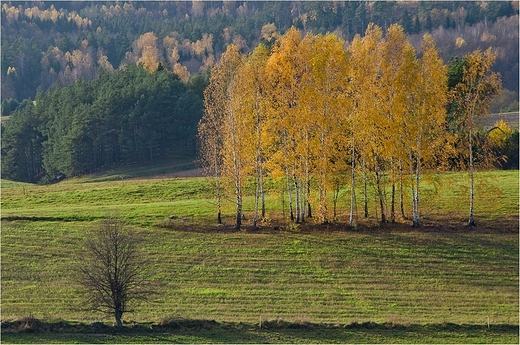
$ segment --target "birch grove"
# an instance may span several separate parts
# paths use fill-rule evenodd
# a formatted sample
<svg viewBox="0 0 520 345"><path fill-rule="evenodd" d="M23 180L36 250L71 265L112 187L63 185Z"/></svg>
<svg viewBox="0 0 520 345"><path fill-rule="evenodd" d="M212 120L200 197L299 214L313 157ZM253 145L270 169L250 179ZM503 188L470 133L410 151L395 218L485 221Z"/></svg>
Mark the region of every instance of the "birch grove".
<svg viewBox="0 0 520 345"><path fill-rule="evenodd" d="M278 38L270 48L261 44L248 56L242 55L236 46L230 45L213 69L209 87L205 93L205 114L199 125L202 161L213 177L217 190L223 185L218 182L223 176L233 182L236 205L235 229L240 229L243 212L243 196L248 180L254 197L253 228L257 228L258 221L265 219L265 179L278 187L277 195L282 198L284 215L287 204L289 219L298 224L311 218L319 224L338 219L336 206L341 190L349 191L349 225L357 227L359 215L369 216L369 194L375 197L372 213L381 222L395 222L398 215L405 221L405 209L411 209L413 227L420 226L420 180L425 171L434 171L451 147L446 115L448 98L447 71L431 36L425 34L419 53L414 49L402 27L393 24L385 34L379 27L370 24L364 36L356 36L349 44L333 34L319 35L308 33L304 36L294 27ZM358 205L363 205L363 212L358 212ZM258 209L261 202L262 208L261 217ZM396 210L398 198L400 213Z"/></svg>

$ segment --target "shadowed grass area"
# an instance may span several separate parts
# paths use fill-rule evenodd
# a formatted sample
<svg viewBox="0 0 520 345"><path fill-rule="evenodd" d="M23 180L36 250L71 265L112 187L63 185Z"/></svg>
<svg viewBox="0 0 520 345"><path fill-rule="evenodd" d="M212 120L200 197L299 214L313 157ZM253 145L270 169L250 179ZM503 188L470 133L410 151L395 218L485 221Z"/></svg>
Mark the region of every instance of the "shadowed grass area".
<svg viewBox="0 0 520 345"><path fill-rule="evenodd" d="M491 342L504 343L518 343L518 327L513 325L469 325L439 324L421 325L377 324L372 322L344 324L321 324L306 322L288 322L280 319L265 321L261 324L218 322L210 320L194 320L178 319L159 324L131 324L120 330L97 324L92 326L83 324L66 322L46 323L36 320L29 324L26 319L8 324L3 328L2 341L9 343L397 343L487 343Z"/></svg>
<svg viewBox="0 0 520 345"><path fill-rule="evenodd" d="M146 178L152 176L158 176L166 174L172 175L176 172L197 168L193 156L186 156L184 157L180 157L170 160L165 160L151 164L136 164L120 166L108 169L101 170L92 174L72 179L66 180L65 183L74 183L116 181L120 181L125 179Z"/></svg>

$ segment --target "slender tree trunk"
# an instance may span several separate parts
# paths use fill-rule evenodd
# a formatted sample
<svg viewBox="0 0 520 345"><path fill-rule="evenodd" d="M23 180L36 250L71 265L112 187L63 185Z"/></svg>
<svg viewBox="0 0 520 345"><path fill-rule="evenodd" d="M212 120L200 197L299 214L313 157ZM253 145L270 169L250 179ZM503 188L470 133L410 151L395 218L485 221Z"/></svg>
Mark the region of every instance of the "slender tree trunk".
<svg viewBox="0 0 520 345"><path fill-rule="evenodd" d="M319 184L318 188L319 198L319 214L320 220L322 224L326 222L326 205L325 207L326 200L325 202L326 195L324 185L324 177L322 172L320 170Z"/></svg>
<svg viewBox="0 0 520 345"><path fill-rule="evenodd" d="M239 194L237 194L236 219L235 230L240 230L241 226L242 214L242 196Z"/></svg>
<svg viewBox="0 0 520 345"><path fill-rule="evenodd" d="M469 164L470 186L470 200L469 215L469 219L467 225L470 226L475 226L476 224L474 220L474 172L473 153L472 136L472 132L470 129L469 134Z"/></svg>
<svg viewBox="0 0 520 345"><path fill-rule="evenodd" d="M261 217L263 221L265 218L265 192L263 174L263 164L261 164L260 167L260 181L261 199Z"/></svg>
<svg viewBox="0 0 520 345"><path fill-rule="evenodd" d="M219 225L222 224L221 213L221 200L220 185L219 178L218 159L218 149L215 145L213 157L215 185L217 202L217 221Z"/></svg>
<svg viewBox="0 0 520 345"><path fill-rule="evenodd" d="M328 217L327 212L328 214L327 207L327 190L325 186L323 184L325 183L322 181L320 181L320 185L319 198L320 209L319 211L321 219L322 224L327 224L328 222Z"/></svg>
<svg viewBox="0 0 520 345"><path fill-rule="evenodd" d="M369 214L368 209L368 204L367 185L367 176L365 159L363 157L362 161L363 179L364 183L363 187L364 207L364 217L367 218L368 218Z"/></svg>
<svg viewBox="0 0 520 345"><path fill-rule="evenodd" d="M232 147L233 176L235 181L236 211L236 220L235 229L240 231L242 216L242 197L241 174L241 163L238 154L237 149L238 143L236 130L235 125L235 116L232 106L231 102L229 102L229 112L230 132ZM229 99L233 99L233 95L230 95ZM231 86L228 91L232 89Z"/></svg>
<svg viewBox="0 0 520 345"><path fill-rule="evenodd" d="M411 162L410 171L411 186L412 206L412 210L413 214L412 219L413 222L412 227L419 227L418 200L419 191L418 193L419 183L419 167L418 165L420 161L420 157L417 157L414 159L411 149L409 150L410 164ZM414 164L416 165L414 170ZM415 180L413 179L415 175Z"/></svg>
<svg viewBox="0 0 520 345"><path fill-rule="evenodd" d="M400 179L399 183L400 195L400 205L401 215L403 219L406 219L404 209L404 205L403 178L403 172L402 163L403 162L399 161L399 167Z"/></svg>
<svg viewBox="0 0 520 345"><path fill-rule="evenodd" d="M420 158L418 154L417 155L416 161L415 178L415 188L413 196L413 227L417 228L418 227L420 226L419 219L419 187L420 177L419 173L420 163Z"/></svg>
<svg viewBox="0 0 520 345"><path fill-rule="evenodd" d="M312 210L310 202L310 179L308 179L307 184L307 216L308 218L312 218Z"/></svg>
<svg viewBox="0 0 520 345"><path fill-rule="evenodd" d="M263 177L262 164L259 145L258 141L256 160L256 165L255 169L256 177L255 200L255 207L253 219L253 227L256 231L257 227L257 224L259 212L259 204L261 195L263 191Z"/></svg>
<svg viewBox="0 0 520 345"><path fill-rule="evenodd" d="M338 177L335 181L334 188L333 208L333 220L336 221L337 221L337 202L339 198L340 186L340 181Z"/></svg>
<svg viewBox="0 0 520 345"><path fill-rule="evenodd" d="M290 185L290 176L288 170L288 168L286 168L286 175L287 191L289 206L290 219L293 223L294 221L294 217L292 199L292 195Z"/></svg>
<svg viewBox="0 0 520 345"><path fill-rule="evenodd" d="M305 213L307 200L306 199L306 189L304 184L300 181L299 185L301 198L300 196L301 203L300 210L300 216L301 222L305 222Z"/></svg>
<svg viewBox="0 0 520 345"><path fill-rule="evenodd" d="M393 157L391 160L392 185L391 188L391 216L391 223L395 223L395 162Z"/></svg>
<svg viewBox="0 0 520 345"><path fill-rule="evenodd" d="M298 183L297 179L295 175L293 175L293 180L295 192L296 216L296 223L300 223L300 197L299 192Z"/></svg>
<svg viewBox="0 0 520 345"><path fill-rule="evenodd" d="M308 131L306 132L307 144L307 156L305 161L306 163L306 173L305 180L306 178L305 185L306 188L305 193L305 203L303 207L304 211L306 208L307 218L312 218L312 211L310 201L310 194L311 190L310 175L309 158L310 154L309 155L308 138Z"/></svg>
<svg viewBox="0 0 520 345"><path fill-rule="evenodd" d="M217 218L218 224L222 224L221 213L221 201L220 188L218 178L216 180L216 184L217 202Z"/></svg>
<svg viewBox="0 0 520 345"><path fill-rule="evenodd" d="M253 229L257 230L257 225L259 210L259 203L260 195L263 189L263 180L262 173L263 175L262 166L261 141L261 124L259 108L258 103L258 93L256 93L255 101L256 123L256 135L257 133L256 142L256 157L255 162L256 184L255 203L255 207L253 221Z"/></svg>
<svg viewBox="0 0 520 345"><path fill-rule="evenodd" d="M379 199L380 208L381 212L381 222L384 222L383 223L387 221L386 218L384 206L383 193L381 186L380 177L380 175L378 163L378 159L376 156L375 161L375 170L376 186Z"/></svg>
<svg viewBox="0 0 520 345"><path fill-rule="evenodd" d="M260 191L260 178L258 175L255 191L255 207L253 219L253 229L257 230L257 223L259 207Z"/></svg>
<svg viewBox="0 0 520 345"><path fill-rule="evenodd" d="M352 147L351 156L351 203L350 212L349 223L350 227L354 227L354 216L356 199L355 192L355 151L354 147Z"/></svg>

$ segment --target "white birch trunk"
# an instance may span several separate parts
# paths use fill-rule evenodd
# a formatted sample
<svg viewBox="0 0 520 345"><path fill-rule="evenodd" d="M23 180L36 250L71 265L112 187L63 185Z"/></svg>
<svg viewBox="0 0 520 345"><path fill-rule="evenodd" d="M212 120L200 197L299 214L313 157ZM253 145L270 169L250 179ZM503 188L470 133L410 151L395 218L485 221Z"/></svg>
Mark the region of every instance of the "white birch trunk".
<svg viewBox="0 0 520 345"><path fill-rule="evenodd" d="M403 169L401 159L399 162L399 169L400 179L399 183L400 193L400 205L401 215L403 219L407 219L406 218L404 210L404 201L403 182Z"/></svg>
<svg viewBox="0 0 520 345"><path fill-rule="evenodd" d="M381 213L381 221L382 223L386 222L386 217L385 213L384 204L383 192L381 187L380 176L379 165L378 167L377 156L375 159L375 170L376 184L380 207Z"/></svg>
<svg viewBox="0 0 520 345"><path fill-rule="evenodd" d="M356 199L355 192L355 150L353 145L351 153L351 203L350 212L349 223L350 227L354 227L354 216Z"/></svg>
<svg viewBox="0 0 520 345"><path fill-rule="evenodd" d="M474 174L473 153L472 136L472 132L470 129L469 134L469 164L470 186L470 196L469 215L468 226L475 226L474 215Z"/></svg>
<svg viewBox="0 0 520 345"><path fill-rule="evenodd" d="M289 204L290 220L294 222L294 217L292 199L292 195L290 185L290 177L289 172L287 166L286 169L286 176L287 192Z"/></svg>
<svg viewBox="0 0 520 345"><path fill-rule="evenodd" d="M232 84L230 84L228 91L230 93L229 98L229 120L230 126L231 146L232 154L233 170L233 174L235 185L236 207L236 218L235 229L240 231L242 216L242 196L241 177L240 164L237 150L238 144L236 136L235 119L232 104L233 95L231 91L232 89Z"/></svg>
<svg viewBox="0 0 520 345"><path fill-rule="evenodd" d="M413 227L418 227L420 226L419 219L419 192L420 174L419 176L420 170L419 172L420 164L420 159L419 155L417 155L417 159L415 173L415 190L413 194Z"/></svg>
<svg viewBox="0 0 520 345"><path fill-rule="evenodd" d="M362 161L363 179L364 184L363 187L364 211L364 217L367 218L368 218L369 214L368 209L368 204L367 185L367 176L365 159L363 157Z"/></svg>

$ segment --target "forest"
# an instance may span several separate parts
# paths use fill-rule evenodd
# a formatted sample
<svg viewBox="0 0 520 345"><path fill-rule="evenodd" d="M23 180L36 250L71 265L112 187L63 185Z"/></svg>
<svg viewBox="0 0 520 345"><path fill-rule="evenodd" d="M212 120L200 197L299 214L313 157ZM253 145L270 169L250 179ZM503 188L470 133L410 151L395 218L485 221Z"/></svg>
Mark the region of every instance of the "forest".
<svg viewBox="0 0 520 345"><path fill-rule="evenodd" d="M518 1L412 1L408 2L324 1L208 1L123 2L55 1L3 1L1 11L1 89L2 115L7 115L26 99L34 99L38 88L43 90L60 85L68 85L79 79L92 80L102 71L109 71L148 60L160 61L178 74L183 81L214 65L230 43L236 45L242 53L249 53L272 32L284 33L293 26L301 31L324 34L331 31L348 43L357 35L363 35L371 22L385 30L392 24L400 23L417 50L425 33L430 33L436 42L445 63L453 56L460 57L477 49L485 50L490 47L498 52L493 70L501 74L508 101L503 104L504 112L518 97Z"/></svg>
<svg viewBox="0 0 520 345"><path fill-rule="evenodd" d="M75 176L90 173L102 167L140 162L151 162L177 155L195 155L196 124L202 115L202 92L204 79L194 77L187 86L174 74L166 70L160 70L150 73L138 66L130 66L110 73L104 72L91 82L79 81L68 86L52 89L44 94L39 92L34 100L10 118L2 128L2 176L13 180L34 182L44 178L41 182L51 182L58 175Z"/></svg>

